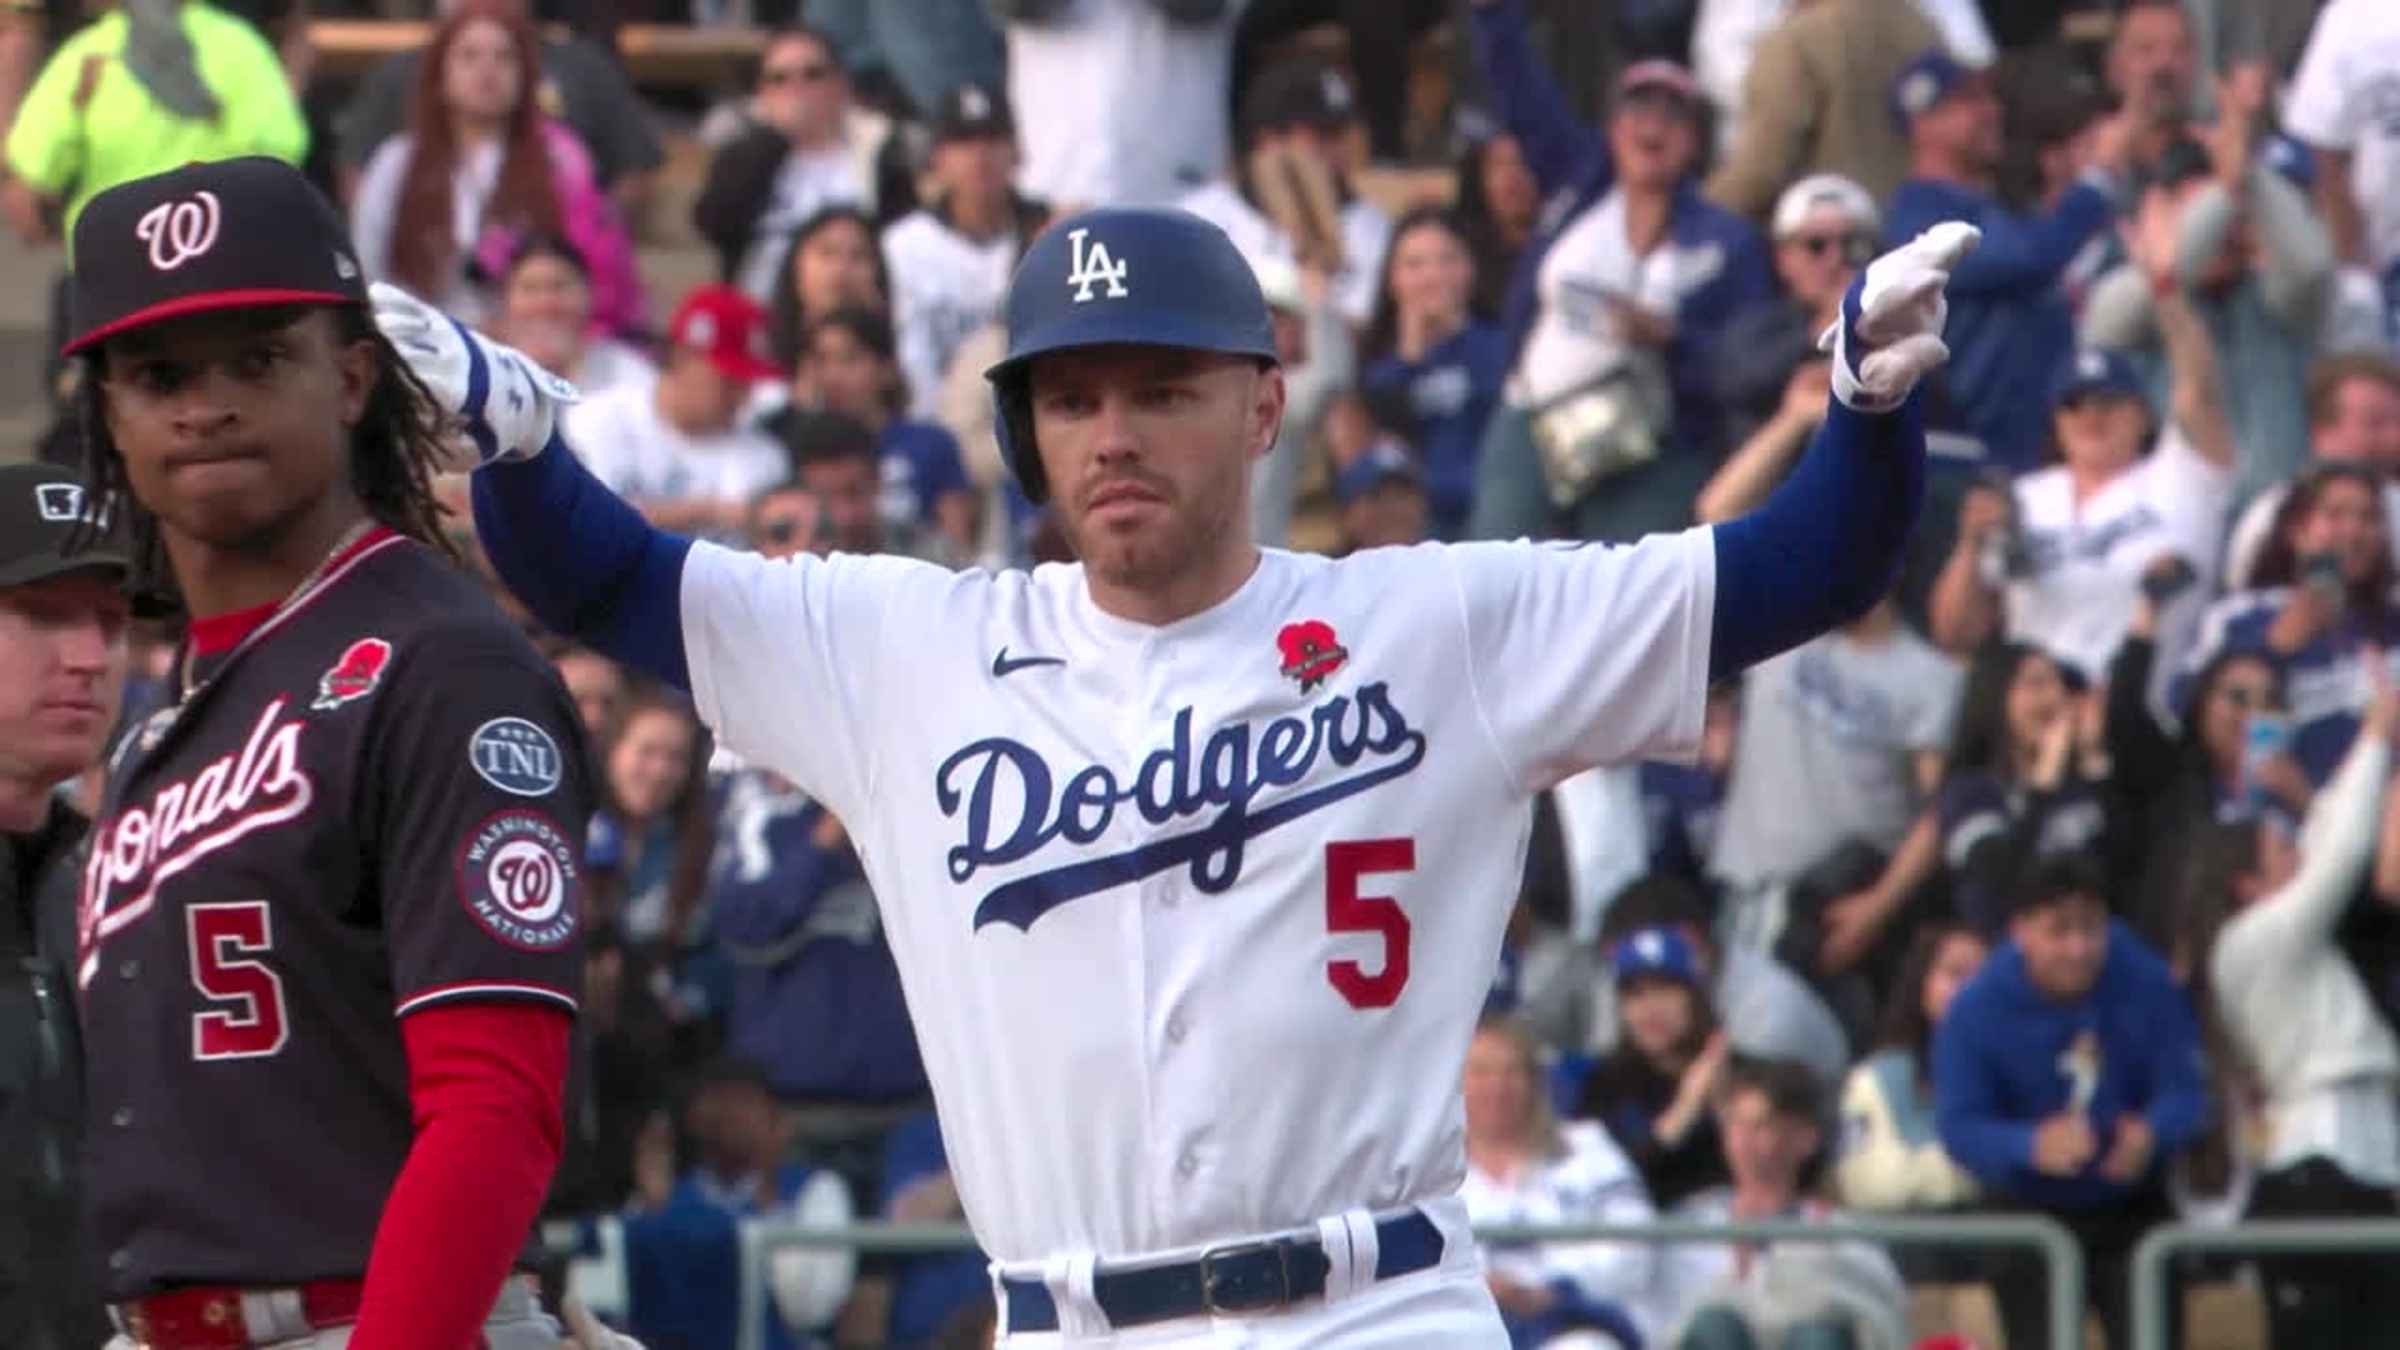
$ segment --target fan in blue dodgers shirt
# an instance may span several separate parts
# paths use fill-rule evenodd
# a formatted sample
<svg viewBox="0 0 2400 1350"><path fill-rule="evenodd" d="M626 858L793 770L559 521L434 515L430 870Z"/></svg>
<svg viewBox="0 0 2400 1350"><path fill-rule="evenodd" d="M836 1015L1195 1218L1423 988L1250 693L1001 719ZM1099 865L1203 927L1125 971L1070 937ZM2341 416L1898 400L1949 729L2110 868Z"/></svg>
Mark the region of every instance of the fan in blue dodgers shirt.
<svg viewBox="0 0 2400 1350"><path fill-rule="evenodd" d="M2276 664L2284 684L2292 725L2291 754L2314 788L2328 782L2357 733L2372 687L2365 665L2400 645L2400 606L2382 485L2375 473L2361 466L2333 464L2319 468L2292 488L2253 570L2254 588L2227 596L2207 613L2179 684L2187 689L2198 673L2225 653L2256 653Z"/></svg>
<svg viewBox="0 0 2400 1350"><path fill-rule="evenodd" d="M1934 1038L1933 1067L1937 1126L1944 1148L1981 1184L1995 1209L2044 1211L2068 1226L2083 1249L2094 1300L2113 1347L2126 1345L2128 1256L2145 1229L2167 1217L2162 1163L2200 1133L2208 1115L2204 1068L2195 1014L2162 958L2108 913L2100 870L2086 858L2072 854L2041 864L2012 898L2006 939L1954 999ZM2039 1263L2011 1262L1992 1281L2010 1347L2042 1344L2043 1279Z"/></svg>
<svg viewBox="0 0 2400 1350"><path fill-rule="evenodd" d="M1885 591L1915 513L1925 449L1908 392L1942 358L1940 285L1976 233L1947 225L1870 265L1833 336L1835 393L1816 445L1757 513L1621 549L1503 542L1366 551L1337 561L1259 549L1248 534L1251 463L1275 442L1287 399L1264 297L1231 240L1186 212L1103 207L1061 220L1028 249L1007 301L1013 357L993 372L1006 457L1031 496L1051 497L1082 562L1021 573L956 572L897 558L759 559L657 532L597 484L552 436L551 411L573 392L399 291L378 290L379 319L484 452L474 486L478 532L500 573L540 619L690 689L730 749L822 799L856 837L907 989L964 1212L989 1253L1009 1341L1044 1344L1215 1345L1228 1312L1258 1348L1506 1344L1457 1193L1465 1171L1457 1077L1496 961L1537 793L1569 774L1693 747L1709 683L1851 618Z"/></svg>
<svg viewBox="0 0 2400 1350"><path fill-rule="evenodd" d="M724 785L708 896L716 940L735 967L727 1032L731 1050L762 1067L778 1098L857 1105L905 1103L925 1096L925 1074L872 892L846 830L824 806L768 770L744 767L729 775Z"/></svg>

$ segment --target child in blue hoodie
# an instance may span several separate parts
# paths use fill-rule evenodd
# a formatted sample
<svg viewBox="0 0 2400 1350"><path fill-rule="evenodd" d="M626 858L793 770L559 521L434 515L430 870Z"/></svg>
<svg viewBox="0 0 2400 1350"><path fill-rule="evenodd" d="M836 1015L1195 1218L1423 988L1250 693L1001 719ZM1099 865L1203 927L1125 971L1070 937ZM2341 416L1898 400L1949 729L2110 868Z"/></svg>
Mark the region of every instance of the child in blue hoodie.
<svg viewBox="0 0 2400 1350"><path fill-rule="evenodd" d="M2006 940L1957 996L1935 1036L1933 1062L1937 1126L1948 1154L1975 1176L1998 1208L2045 1211L2070 1227L2083 1247L2092 1291L2111 1345L2125 1345L2128 1256L2144 1230L2167 1214L2162 1181L2165 1160L2200 1134L2208 1114L2205 1073L2195 1015L2162 959L2125 926L2109 918L2102 870L2079 854L2044 863L2011 898ZM2042 1284L2038 1264L1994 1281L2010 1347L2042 1344Z"/></svg>

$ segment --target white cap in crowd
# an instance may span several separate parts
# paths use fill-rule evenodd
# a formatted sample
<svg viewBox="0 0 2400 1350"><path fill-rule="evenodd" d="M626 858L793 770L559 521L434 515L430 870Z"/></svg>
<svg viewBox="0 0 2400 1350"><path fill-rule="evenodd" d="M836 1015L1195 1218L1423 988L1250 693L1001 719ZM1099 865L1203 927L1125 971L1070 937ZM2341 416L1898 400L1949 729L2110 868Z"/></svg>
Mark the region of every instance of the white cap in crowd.
<svg viewBox="0 0 2400 1350"><path fill-rule="evenodd" d="M1785 238L1801 229L1810 215L1822 206L1840 210L1856 229L1871 234L1881 230L1880 213L1870 193L1858 183L1839 174L1821 173L1804 178L1790 186L1779 197L1772 215L1772 235L1777 239Z"/></svg>

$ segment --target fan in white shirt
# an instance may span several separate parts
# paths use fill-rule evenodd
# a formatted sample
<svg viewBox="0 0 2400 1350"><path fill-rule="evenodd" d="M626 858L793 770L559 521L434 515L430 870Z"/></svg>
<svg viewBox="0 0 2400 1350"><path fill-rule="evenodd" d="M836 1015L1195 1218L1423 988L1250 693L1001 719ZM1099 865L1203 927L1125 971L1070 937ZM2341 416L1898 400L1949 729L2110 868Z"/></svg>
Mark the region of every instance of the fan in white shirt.
<svg viewBox="0 0 2400 1350"><path fill-rule="evenodd" d="M782 372L763 354L767 313L739 291L724 285L705 285L688 294L670 322L670 348L664 368L650 385L628 384L570 407L561 428L591 471L663 529L738 539L753 495L790 477L790 455L775 438L741 424L740 418L756 384L781 378Z"/></svg>
<svg viewBox="0 0 2400 1350"><path fill-rule="evenodd" d="M1639 1173L1599 1123L1556 1121L1533 1035L1521 1021L1487 1016L1469 1045L1463 1082L1468 1170L1461 1192L1470 1220L1477 1224L1645 1223L1655 1215ZM1486 1245L1482 1252L1489 1286L1513 1329L1548 1337L1575 1327L1647 1333L1642 1305L1653 1277L1654 1255L1641 1243L1600 1241Z"/></svg>
<svg viewBox="0 0 2400 1350"><path fill-rule="evenodd" d="M2400 8L2385 0L2334 0L2319 15L2284 105L2286 129L2316 150L2318 199L2343 260L2386 275L2400 260L2400 114Z"/></svg>
<svg viewBox="0 0 2400 1350"><path fill-rule="evenodd" d="M1027 158L1020 185L1031 195L1060 203L1149 205L1169 203L1184 186L1220 174L1227 158L1227 118L1236 12L1230 4L1214 17L1183 22L1154 0L1072 0L1068 3L1011 4L1008 10L1043 11L1039 17L1011 18L1006 26L1010 94Z"/></svg>
<svg viewBox="0 0 2400 1350"><path fill-rule="evenodd" d="M932 204L895 222L882 236L900 364L909 392L908 416L922 421L937 418L944 378L964 340L996 319L1017 259L1044 213L1039 205L1017 197L1010 188L1017 161L1013 123L1001 98L980 86L966 85L948 95L936 111L928 175L933 185Z"/></svg>
<svg viewBox="0 0 2400 1350"><path fill-rule="evenodd" d="M1346 79L1337 71L1309 64L1292 64L1269 70L1255 80L1245 96L1242 117L1246 166L1234 182L1215 181L1190 192L1177 204L1224 229L1255 269L1263 262L1297 263L1304 248L1257 205L1270 186L1253 181L1250 174L1265 156L1280 151L1321 164L1327 176L1345 191L1350 176L1360 165L1363 130L1358 124L1355 99ZM1372 316L1384 256L1393 224L1378 206L1354 196L1337 208L1341 266L1329 277L1333 306L1354 326L1364 327Z"/></svg>
<svg viewBox="0 0 2400 1350"><path fill-rule="evenodd" d="M2174 378L2165 419L2156 416L2131 365L2121 354L2088 349L2063 364L2049 396L2060 463L2018 478L2006 494L1995 488L1972 489L1961 504L1957 542L1937 581L1930 604L1930 628L1938 644L1961 656L1972 653L1997 629L2014 641L2033 644L2092 678L2100 676L2130 627L2145 572L2165 554L2190 562L2201 581L2166 608L2153 696L2159 700L2212 587L2237 460L2213 342L2173 276L2172 215L2148 217L2134 235L2136 262L2160 285L2156 310Z"/></svg>
<svg viewBox="0 0 2400 1350"><path fill-rule="evenodd" d="M2400 1186L2400 1042L2335 934L2372 868L2374 892L2387 904L2400 894L2400 822L2386 796L2400 703L2380 668L2372 668L2377 689L2344 765L2315 797L2296 844L2278 822L2220 824L2201 836L2193 857L2184 926L2213 996L2215 1018L2263 1092L2268 1142L2252 1206L2259 1215L2395 1215L2394 1186ZM2268 1262L2269 1317L2275 1345L2354 1344L2358 1327L2389 1327L2400 1314L2400 1298L2372 1263Z"/></svg>

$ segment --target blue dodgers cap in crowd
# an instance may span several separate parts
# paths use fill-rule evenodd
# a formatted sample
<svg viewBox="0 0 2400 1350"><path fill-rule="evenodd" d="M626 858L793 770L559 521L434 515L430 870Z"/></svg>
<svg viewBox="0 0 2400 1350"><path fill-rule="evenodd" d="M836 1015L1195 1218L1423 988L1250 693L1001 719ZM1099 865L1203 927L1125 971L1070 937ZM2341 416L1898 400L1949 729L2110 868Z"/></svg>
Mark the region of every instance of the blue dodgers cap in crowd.
<svg viewBox="0 0 2400 1350"><path fill-rule="evenodd" d="M1677 930L1662 925L1639 929L1621 940L1615 950L1612 963L1614 979L1619 984L1640 977L1670 978L1695 987L1701 984L1698 960L1690 942Z"/></svg>
<svg viewBox="0 0 2400 1350"><path fill-rule="evenodd" d="M2267 167L2295 186L2305 189L2312 188L2315 180L2315 164L2310 147L2286 133L2279 132L2266 136L2260 148L2260 158Z"/></svg>
<svg viewBox="0 0 2400 1350"><path fill-rule="evenodd" d="M1332 489L1338 504L1347 507L1388 482L1398 481L1422 488L1422 472L1413 455L1397 441L1385 437L1376 441L1336 475Z"/></svg>
<svg viewBox="0 0 2400 1350"><path fill-rule="evenodd" d="M2050 404L2054 409L2094 393L2119 395L2148 402L2147 391L2129 359L2120 352L2095 348L2082 348L2058 370L2052 381Z"/></svg>
<svg viewBox="0 0 2400 1350"><path fill-rule="evenodd" d="M1940 46L1919 55L1906 65L1894 79L1889 96L1890 112L1896 124L1904 131L1919 117L1929 111L1965 84L1980 77L1980 72L1959 62Z"/></svg>

